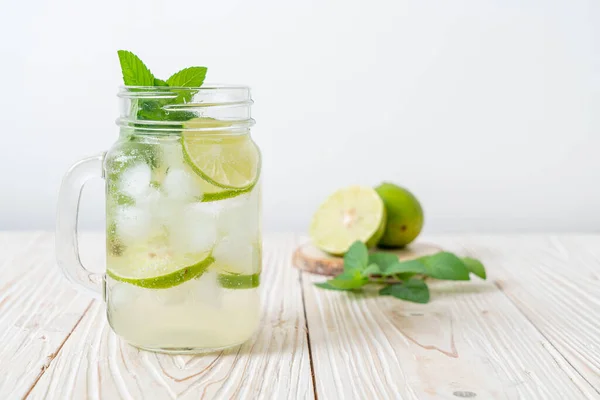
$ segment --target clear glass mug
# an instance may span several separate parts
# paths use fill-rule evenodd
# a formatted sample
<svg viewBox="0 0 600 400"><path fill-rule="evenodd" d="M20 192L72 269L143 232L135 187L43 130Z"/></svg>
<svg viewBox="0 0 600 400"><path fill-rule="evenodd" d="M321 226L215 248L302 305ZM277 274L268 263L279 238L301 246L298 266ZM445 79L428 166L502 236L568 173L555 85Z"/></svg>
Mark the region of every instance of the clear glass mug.
<svg viewBox="0 0 600 400"><path fill-rule="evenodd" d="M118 95L120 99L120 137L107 153L79 161L64 176L59 197L56 232L56 250L58 265L71 281L105 299L109 324L117 334L132 345L152 351L179 353L193 353L217 350L241 344L251 337L258 326L260 317L259 287L262 249L260 222L261 204L259 179L261 164L260 152L249 134L254 121L250 115L251 100L249 87L215 86L197 89L160 87L122 87ZM85 183L91 178L104 178L106 185L106 273L98 274L87 270L80 260L77 237L77 223L80 194Z"/></svg>

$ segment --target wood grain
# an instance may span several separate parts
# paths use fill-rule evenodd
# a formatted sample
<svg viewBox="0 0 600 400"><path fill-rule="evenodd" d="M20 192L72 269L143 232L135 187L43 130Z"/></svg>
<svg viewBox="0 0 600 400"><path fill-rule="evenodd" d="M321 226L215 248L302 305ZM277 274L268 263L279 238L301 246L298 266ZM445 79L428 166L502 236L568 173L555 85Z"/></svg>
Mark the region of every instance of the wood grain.
<svg viewBox="0 0 600 400"><path fill-rule="evenodd" d="M596 398L596 392L568 363L562 362L561 357L551 344L492 282L475 281L464 283L437 282L432 284L432 301L425 305L404 302L388 297L379 297L372 294L350 294L316 288L313 283L324 279L304 273L303 282L317 392L321 398L333 399L337 398L452 399L473 397L487 399L565 399ZM494 263L490 262L487 267L493 272ZM453 250L449 241L444 247Z"/></svg>
<svg viewBox="0 0 600 400"><path fill-rule="evenodd" d="M446 242L453 242L455 246L463 248L465 252L481 257L493 272L496 284L514 303L517 307L562 356L562 363L571 365L578 370L582 377L596 388L596 396L600 399L600 236L571 236L530 236L524 237L470 236L459 238L448 238Z"/></svg>
<svg viewBox="0 0 600 400"><path fill-rule="evenodd" d="M85 295L79 294L68 284L55 265L53 248L54 244L53 235L48 233L16 233L0 232L0 394L2 399L11 399L25 396L48 367L65 342L91 302Z"/></svg>
<svg viewBox="0 0 600 400"><path fill-rule="evenodd" d="M107 326L103 304L94 303L62 350L30 394L32 399L44 398L139 399L257 398L292 398L305 399L314 397L299 277L299 272L291 267L291 251L296 245L293 235L265 240L263 280L261 284L263 300L263 318L260 329L254 339L239 347L220 353L195 356L171 356L142 351L125 344Z"/></svg>
<svg viewBox="0 0 600 400"><path fill-rule="evenodd" d="M425 238L445 249L484 260L490 280L461 283L433 282L431 303L422 305L366 294L350 294L320 290L311 284L325 278L299 272L291 266L291 256L299 241L292 235L276 235L265 239L263 293L263 325L253 340L237 348L216 354L197 356L168 356L137 350L115 337L106 322L104 304L74 291L55 266L52 233L0 233L0 399L33 398L89 398L93 399L302 398L345 399L387 398L394 399L600 399L600 236L442 236ZM94 235L82 240L84 260L97 269L103 265L103 235Z"/></svg>

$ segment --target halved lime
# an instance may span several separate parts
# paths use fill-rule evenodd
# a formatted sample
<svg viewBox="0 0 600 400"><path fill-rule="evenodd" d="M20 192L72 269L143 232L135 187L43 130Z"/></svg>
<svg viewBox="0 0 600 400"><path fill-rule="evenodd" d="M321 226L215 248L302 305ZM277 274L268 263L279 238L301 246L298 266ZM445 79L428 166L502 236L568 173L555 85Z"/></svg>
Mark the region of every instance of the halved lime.
<svg viewBox="0 0 600 400"><path fill-rule="evenodd" d="M174 251L167 247L160 247L143 244L128 247L120 256L109 256L107 264L107 275L116 280L145 288L156 289L165 289L178 285L203 274L214 261L210 252L206 252L193 254Z"/></svg>
<svg viewBox="0 0 600 400"><path fill-rule="evenodd" d="M310 235L315 245L324 251L336 255L341 255L345 253L353 242L359 240L363 242L369 247L375 246L383 234L385 227L385 208L382 200L373 188L362 186L353 186L335 191L319 208L314 215L310 227Z"/></svg>
<svg viewBox="0 0 600 400"><path fill-rule="evenodd" d="M260 173L260 153L257 147L247 134L239 135L225 134L209 130L197 132L185 130L182 134L182 142L184 158L193 170L207 182L220 188L238 190L247 190L255 185ZM186 126L208 128L217 128L224 125L213 120L201 119L196 119L186 122Z"/></svg>

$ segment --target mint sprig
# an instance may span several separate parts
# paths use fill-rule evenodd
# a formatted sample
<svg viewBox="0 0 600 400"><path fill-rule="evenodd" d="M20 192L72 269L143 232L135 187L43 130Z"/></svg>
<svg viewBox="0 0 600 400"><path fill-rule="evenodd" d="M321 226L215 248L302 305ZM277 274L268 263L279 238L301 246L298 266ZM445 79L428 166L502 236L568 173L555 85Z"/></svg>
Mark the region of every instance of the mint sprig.
<svg viewBox="0 0 600 400"><path fill-rule="evenodd" d="M482 263L478 260L467 257L461 258L449 252L442 252L408 261L400 261L395 254L380 252L369 253L366 245L359 241L355 241L344 256L344 272L325 282L316 284L316 286L325 289L347 291L356 291L369 284L386 285L378 291L380 295L389 295L404 300L419 303L428 303L430 296L428 287L424 280L428 277L443 280L470 280L470 273L486 280L486 272Z"/></svg>
<svg viewBox="0 0 600 400"><path fill-rule="evenodd" d="M189 67L179 71L174 74L165 81L155 77L147 66L143 63L139 57L129 51L123 50L119 50L118 55L122 71L124 84L128 86L147 86L176 87L172 91L178 94L175 98L153 99L148 99L140 98L136 99L133 105L137 119L140 120L163 121L186 121L196 117L195 113L184 111L168 111L165 106L188 103L197 91L189 90L195 88L200 88L204 82L207 71L207 67ZM188 89L182 91L183 87Z"/></svg>
<svg viewBox="0 0 600 400"><path fill-rule="evenodd" d="M175 73L165 81L155 77L150 70L136 54L126 50L118 50L118 55L122 71L124 84L128 86L166 86L192 88L200 88L204 82L207 71L207 67L191 67L185 68Z"/></svg>

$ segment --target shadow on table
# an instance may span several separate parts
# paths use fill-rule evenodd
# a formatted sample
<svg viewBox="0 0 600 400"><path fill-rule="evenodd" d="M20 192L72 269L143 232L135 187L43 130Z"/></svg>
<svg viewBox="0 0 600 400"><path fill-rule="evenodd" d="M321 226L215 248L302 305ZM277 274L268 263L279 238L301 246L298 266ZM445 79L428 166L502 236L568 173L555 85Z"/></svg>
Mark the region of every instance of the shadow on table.
<svg viewBox="0 0 600 400"><path fill-rule="evenodd" d="M223 351L224 354L236 353L241 356L250 355L272 355L291 354L297 351L302 351L302 346L306 346L306 328L303 321L299 318L295 320L279 320L276 316L264 315L258 330L251 339L239 346Z"/></svg>

